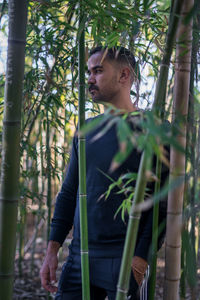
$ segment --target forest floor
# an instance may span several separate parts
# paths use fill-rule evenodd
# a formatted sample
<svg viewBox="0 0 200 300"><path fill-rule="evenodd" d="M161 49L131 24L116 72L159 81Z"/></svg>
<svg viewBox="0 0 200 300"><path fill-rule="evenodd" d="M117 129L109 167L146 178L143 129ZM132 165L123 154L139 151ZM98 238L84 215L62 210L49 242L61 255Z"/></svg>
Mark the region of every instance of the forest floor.
<svg viewBox="0 0 200 300"><path fill-rule="evenodd" d="M20 278L19 273L19 267L18 260L16 260L15 271L16 275L15 279L13 300L30 300L28 299L37 300L54 299L53 295L50 298L41 286L39 276L39 270L42 264L43 259L45 254L46 244L42 242L42 240L38 239L36 245L33 265L30 252L25 253L25 258L21 264L22 268L22 274ZM155 300L163 300L164 272L164 246L159 252L158 258L157 271L156 293ZM189 288L186 289L186 299L196 300L200 299L200 265L198 271L198 277L197 281L198 285L197 290L196 297L192 299L191 293ZM63 250L59 255L59 266L57 274L58 278L61 271L61 268L67 254L67 246L65 246Z"/></svg>

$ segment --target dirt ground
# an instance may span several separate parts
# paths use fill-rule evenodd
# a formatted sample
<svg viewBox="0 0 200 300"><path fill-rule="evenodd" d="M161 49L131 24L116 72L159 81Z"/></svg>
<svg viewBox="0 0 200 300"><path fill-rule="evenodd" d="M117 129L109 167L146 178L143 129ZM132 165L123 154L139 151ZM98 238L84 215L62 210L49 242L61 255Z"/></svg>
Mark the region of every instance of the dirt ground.
<svg viewBox="0 0 200 300"><path fill-rule="evenodd" d="M53 295L48 297L47 293L44 290L41 286L39 276L39 270L41 266L44 257L46 245L41 240L37 240L36 249L34 257L34 263L31 269L31 252L26 252L24 261L22 263L22 277L19 276L19 271L18 262L16 259L15 271L16 275L14 285L14 291L13 300L26 300L33 299L35 300L54 299ZM157 274L156 291L155 300L159 300L163 299L164 272L164 246L159 252L157 270ZM198 270L198 283L197 292L195 298L192 298L191 293L189 288L187 288L186 295L186 299L196 300L200 300L200 267ZM67 246L65 246L63 250L59 255L59 266L57 274L58 278L60 273L62 265L64 261L67 254Z"/></svg>

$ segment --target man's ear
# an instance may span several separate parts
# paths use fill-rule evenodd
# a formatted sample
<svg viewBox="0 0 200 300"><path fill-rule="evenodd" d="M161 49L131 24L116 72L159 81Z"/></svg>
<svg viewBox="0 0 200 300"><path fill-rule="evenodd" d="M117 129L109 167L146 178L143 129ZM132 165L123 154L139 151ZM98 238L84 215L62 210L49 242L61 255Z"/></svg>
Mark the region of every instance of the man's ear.
<svg viewBox="0 0 200 300"><path fill-rule="evenodd" d="M130 81L130 75L131 77L130 70L128 67L123 67L121 70L120 78L120 82L123 83L127 83L125 82Z"/></svg>

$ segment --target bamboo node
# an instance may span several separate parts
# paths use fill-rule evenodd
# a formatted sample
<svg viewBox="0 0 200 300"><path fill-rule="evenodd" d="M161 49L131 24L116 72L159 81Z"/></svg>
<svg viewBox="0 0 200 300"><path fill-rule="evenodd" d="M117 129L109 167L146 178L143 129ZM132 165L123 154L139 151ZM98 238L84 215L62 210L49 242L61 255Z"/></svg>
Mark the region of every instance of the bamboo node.
<svg viewBox="0 0 200 300"><path fill-rule="evenodd" d="M175 282L180 280L180 278L171 279L167 278L164 279L167 281Z"/></svg>
<svg viewBox="0 0 200 300"><path fill-rule="evenodd" d="M167 214L172 215L182 215L182 212L178 212L168 211Z"/></svg>
<svg viewBox="0 0 200 300"><path fill-rule="evenodd" d="M21 122L19 121L8 121L4 120L3 123L4 125L11 126L21 125Z"/></svg>
<svg viewBox="0 0 200 300"><path fill-rule="evenodd" d="M169 65L167 64L160 64L160 67L165 67L169 68Z"/></svg>
<svg viewBox="0 0 200 300"><path fill-rule="evenodd" d="M173 246L175 245L170 245L166 243L166 247L171 248L178 248L176 249L181 248L181 245Z"/></svg>
<svg viewBox="0 0 200 300"><path fill-rule="evenodd" d="M80 253L81 251L81 255L88 254L90 253L87 251L81 250Z"/></svg>
<svg viewBox="0 0 200 300"><path fill-rule="evenodd" d="M8 42L11 43L18 43L26 45L26 41L24 40L18 39L14 39L8 38Z"/></svg>
<svg viewBox="0 0 200 300"><path fill-rule="evenodd" d="M124 294L127 294L128 292L128 290L126 289L120 288L119 284L117 287L117 289L118 291Z"/></svg>
<svg viewBox="0 0 200 300"><path fill-rule="evenodd" d="M175 68L175 71L178 72L186 72L190 73L191 71L191 70L184 68L186 69L182 68Z"/></svg>
<svg viewBox="0 0 200 300"><path fill-rule="evenodd" d="M10 273L6 274L0 273L0 278L11 277L15 276L14 275L14 273Z"/></svg>
<svg viewBox="0 0 200 300"><path fill-rule="evenodd" d="M141 216L134 216L130 215L129 218L132 219L138 219L139 221L140 217Z"/></svg>
<svg viewBox="0 0 200 300"><path fill-rule="evenodd" d="M8 199L0 197L0 201L3 202L9 202L13 203L16 202L16 203L20 200L18 199Z"/></svg>

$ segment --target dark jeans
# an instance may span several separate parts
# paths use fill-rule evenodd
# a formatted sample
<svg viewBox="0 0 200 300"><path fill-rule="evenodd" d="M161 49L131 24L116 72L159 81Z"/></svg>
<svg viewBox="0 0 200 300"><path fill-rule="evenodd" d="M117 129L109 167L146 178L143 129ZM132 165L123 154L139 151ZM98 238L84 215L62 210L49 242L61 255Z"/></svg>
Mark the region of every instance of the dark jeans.
<svg viewBox="0 0 200 300"><path fill-rule="evenodd" d="M104 300L107 296L109 300L115 300L116 293L116 289L118 281L119 272L120 268L121 258L90 258L89 262L90 266L90 288L91 300ZM55 300L82 300L81 271L81 262L80 255L72 255L71 253L63 267L62 272L59 283L58 292L56 295ZM134 300L139 300L139 291L138 286L132 274L131 276L128 295L127 299Z"/></svg>

